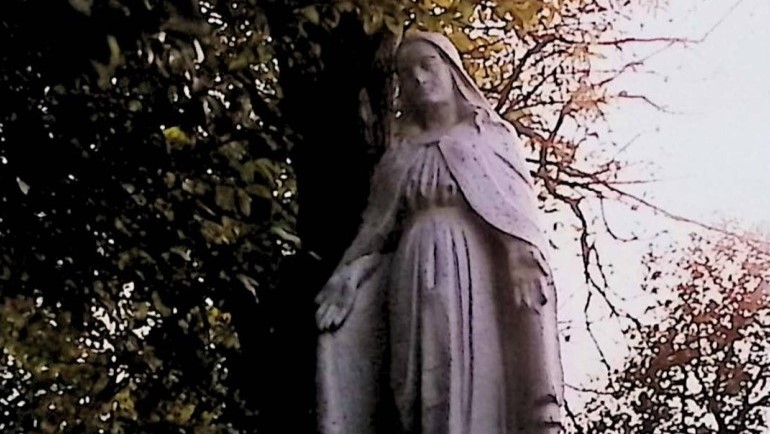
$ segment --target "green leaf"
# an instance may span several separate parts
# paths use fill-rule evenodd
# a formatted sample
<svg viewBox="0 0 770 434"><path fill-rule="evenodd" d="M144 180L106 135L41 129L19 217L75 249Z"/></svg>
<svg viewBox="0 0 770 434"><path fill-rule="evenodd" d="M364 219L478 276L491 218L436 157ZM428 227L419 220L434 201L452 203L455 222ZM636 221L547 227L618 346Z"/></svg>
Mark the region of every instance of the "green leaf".
<svg viewBox="0 0 770 434"><path fill-rule="evenodd" d="M328 28L332 29L336 28L339 24L341 16L340 11L336 8L332 8L330 11L330 16L326 17L324 21Z"/></svg>
<svg viewBox="0 0 770 434"><path fill-rule="evenodd" d="M440 18L429 14L423 15L423 24L426 30L432 32L439 32L443 33L443 24Z"/></svg>
<svg viewBox="0 0 770 434"><path fill-rule="evenodd" d="M128 106L129 111L134 112L138 112L142 110L143 106L141 102L137 100L133 100L129 101Z"/></svg>
<svg viewBox="0 0 770 434"><path fill-rule="evenodd" d="M311 5L301 9L300 12L308 21L316 25L320 24L320 16L318 11L316 7Z"/></svg>
<svg viewBox="0 0 770 434"><path fill-rule="evenodd" d="M386 27L392 34L396 35L400 35L403 31L403 22L399 22L399 20L395 17L390 15L384 16L384 22Z"/></svg>
<svg viewBox="0 0 770 434"><path fill-rule="evenodd" d="M381 29L383 24L383 13L381 9L375 8L368 13L364 13L362 17L364 30L366 34L371 35L375 33Z"/></svg>
<svg viewBox="0 0 770 434"><path fill-rule="evenodd" d="M461 21L466 22L470 20L474 13L476 9L476 3L468 0L464 0L459 3L457 7L457 11L460 15Z"/></svg>
<svg viewBox="0 0 770 434"><path fill-rule="evenodd" d="M0 280L8 280L10 279L12 274L10 268L4 265L2 268L2 273L0 273Z"/></svg>
<svg viewBox="0 0 770 434"><path fill-rule="evenodd" d="M248 217L251 212L251 204L252 200L250 196L246 191L242 189L238 189L237 192L238 204L239 210L243 215Z"/></svg>
<svg viewBox="0 0 770 434"><path fill-rule="evenodd" d="M193 139L188 135L178 126L174 126L163 130L163 134L167 145L169 149L181 149L186 146L193 146Z"/></svg>
<svg viewBox="0 0 770 434"><path fill-rule="evenodd" d="M334 7L337 10L341 13L355 11L356 7L353 1L347 0L343 0L335 2Z"/></svg>
<svg viewBox="0 0 770 434"><path fill-rule="evenodd" d="M153 306L163 317L167 317L171 315L173 311L169 307L164 304L157 291L152 291L152 300Z"/></svg>
<svg viewBox="0 0 770 434"><path fill-rule="evenodd" d="M226 211L235 211L235 189L229 186L217 185L215 192L215 202L217 206Z"/></svg>
<svg viewBox="0 0 770 434"><path fill-rule="evenodd" d="M275 163L271 160L267 158L259 158L261 159L248 161L241 166L240 171L242 181L249 183L254 182L254 177L255 173L260 174L263 179L272 185L274 178L278 174L278 170L275 166Z"/></svg>
<svg viewBox="0 0 770 434"><path fill-rule="evenodd" d="M200 180L196 180L187 178L182 183L182 190L189 193L197 195L202 195L208 192L210 188L206 183Z"/></svg>
<svg viewBox="0 0 770 434"><path fill-rule="evenodd" d="M112 35L107 35L107 41L110 52L109 62L106 65L96 61L91 62L97 72L99 77L98 81L98 85L101 89L105 90L110 87L111 81L118 67L122 66L125 62L125 59L119 46L117 39Z"/></svg>
<svg viewBox="0 0 770 434"><path fill-rule="evenodd" d="M473 49L474 43L466 33L460 30L457 30L450 34L449 37L460 52L467 52Z"/></svg>
<svg viewBox="0 0 770 434"><path fill-rule="evenodd" d="M228 71L233 72L242 70L248 67L250 63L250 58L247 54L242 53L229 61L228 66Z"/></svg>
<svg viewBox="0 0 770 434"><path fill-rule="evenodd" d="M201 227L200 231L205 240L213 244L221 244L226 241L225 232L223 227L219 224L211 221L206 220L201 223Z"/></svg>
<svg viewBox="0 0 770 434"><path fill-rule="evenodd" d="M271 232L277 235L284 240L298 246L301 244L301 240L294 234L290 233L285 229L279 226L274 226L271 228Z"/></svg>
<svg viewBox="0 0 770 434"><path fill-rule="evenodd" d="M246 148L246 144L241 141L231 141L226 144L219 147L218 150L219 153L227 158L231 163L241 161L248 152Z"/></svg>
<svg viewBox="0 0 770 434"><path fill-rule="evenodd" d="M147 303L143 302L134 302L134 311L133 313L136 320L142 321L146 319L149 311Z"/></svg>
<svg viewBox="0 0 770 434"><path fill-rule="evenodd" d="M255 184L256 185L251 185L245 188L247 192L253 195L264 199L268 199L272 200L273 196L272 191L267 187L263 185Z"/></svg>
<svg viewBox="0 0 770 434"><path fill-rule="evenodd" d="M521 22L524 28L528 30L532 28L536 22L538 14L545 8L544 4L542 0L523 0L514 5L512 11L513 15Z"/></svg>

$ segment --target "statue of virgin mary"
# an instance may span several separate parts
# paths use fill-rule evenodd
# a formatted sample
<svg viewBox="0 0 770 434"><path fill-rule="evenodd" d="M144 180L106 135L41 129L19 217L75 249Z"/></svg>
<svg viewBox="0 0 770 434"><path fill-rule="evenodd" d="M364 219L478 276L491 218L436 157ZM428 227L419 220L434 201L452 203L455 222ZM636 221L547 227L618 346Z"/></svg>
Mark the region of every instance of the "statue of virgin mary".
<svg viewBox="0 0 770 434"><path fill-rule="evenodd" d="M374 172L368 204L358 234L317 298L316 320L319 327L317 383L319 432L326 434L406 433L411 434L542 434L562 431L563 378L556 318L557 296L548 259L548 246L542 229L532 179L523 158L520 140L511 125L497 114L464 69L459 53L447 37L436 33L416 32L405 35L396 53L402 115L395 120L395 132Z"/></svg>

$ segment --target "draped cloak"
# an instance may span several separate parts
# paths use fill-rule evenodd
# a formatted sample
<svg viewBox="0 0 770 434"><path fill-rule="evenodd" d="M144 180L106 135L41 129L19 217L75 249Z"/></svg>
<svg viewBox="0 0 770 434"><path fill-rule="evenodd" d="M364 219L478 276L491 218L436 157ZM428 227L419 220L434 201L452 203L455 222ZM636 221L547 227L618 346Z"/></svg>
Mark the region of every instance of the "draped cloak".
<svg viewBox="0 0 770 434"><path fill-rule="evenodd" d="M383 409L388 381L386 376L388 343L385 306L387 278L391 259L383 248L397 225L397 213L414 147L404 140L394 140L375 167L368 201L357 236L344 254L339 266L345 266L366 255L378 255L377 265L358 288L355 302L351 312L339 329L320 334L318 342L317 398L319 431L324 434L362 434L377 433L375 426L382 426ZM493 228L530 246L535 259L546 274L549 285L554 285L548 259L548 244L542 229L532 179L520 150L521 143L512 127L489 109L488 102L485 106L477 103L474 119L476 128L464 128L459 136L454 127L445 132L437 145L462 194L472 209ZM447 56L462 77L465 97L472 102L478 101L479 91L458 63L459 57L447 48L446 43L431 34L417 36L433 43ZM562 369L557 353L552 369ZM556 395L557 404L562 405L562 393L560 389Z"/></svg>

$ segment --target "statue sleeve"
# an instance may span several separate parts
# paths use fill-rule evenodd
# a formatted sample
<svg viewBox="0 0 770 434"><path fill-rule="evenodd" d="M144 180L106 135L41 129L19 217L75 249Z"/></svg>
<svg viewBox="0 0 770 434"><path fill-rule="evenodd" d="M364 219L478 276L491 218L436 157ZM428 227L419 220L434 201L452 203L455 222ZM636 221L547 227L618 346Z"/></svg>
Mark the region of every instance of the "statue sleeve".
<svg viewBox="0 0 770 434"><path fill-rule="evenodd" d="M393 163L393 157L390 153L386 153L377 165L371 179L369 194L366 207L362 214L361 222L356 236L344 254L339 265L347 265L363 257L377 253L381 253L392 239L393 232L396 226L396 218L399 200L397 183L393 180L398 178Z"/></svg>

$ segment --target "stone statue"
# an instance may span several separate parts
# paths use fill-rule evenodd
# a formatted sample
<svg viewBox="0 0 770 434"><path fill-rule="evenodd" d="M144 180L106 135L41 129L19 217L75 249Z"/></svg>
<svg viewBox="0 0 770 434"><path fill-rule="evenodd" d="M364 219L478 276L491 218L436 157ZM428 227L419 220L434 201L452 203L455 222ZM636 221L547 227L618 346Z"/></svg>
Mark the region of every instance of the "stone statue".
<svg viewBox="0 0 770 434"><path fill-rule="evenodd" d="M411 434L541 434L562 432L563 377L556 321L556 293L547 258L547 242L541 229L531 175L525 166L516 132L492 107L465 71L456 48L442 35L417 31L405 36L396 53L402 115L395 118L392 138L373 175L370 197L360 230L316 300L319 306L316 317L319 328L317 383L319 432L326 434L406 433Z"/></svg>

